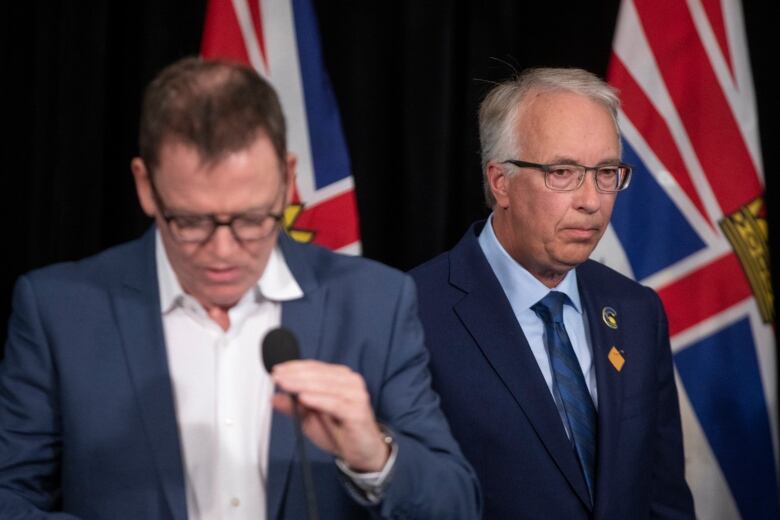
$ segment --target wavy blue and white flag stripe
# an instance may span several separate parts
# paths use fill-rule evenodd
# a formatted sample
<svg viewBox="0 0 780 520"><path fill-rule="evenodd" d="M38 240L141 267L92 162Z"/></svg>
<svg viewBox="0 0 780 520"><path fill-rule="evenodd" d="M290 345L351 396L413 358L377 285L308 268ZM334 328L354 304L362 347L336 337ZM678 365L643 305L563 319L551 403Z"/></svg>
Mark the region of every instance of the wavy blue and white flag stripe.
<svg viewBox="0 0 780 520"><path fill-rule="evenodd" d="M593 256L658 291L668 313L683 421L687 479L693 492L699 519L779 519L776 352L773 329L774 313L770 280L763 176L755 101L740 2L728 0L622 0L607 80L619 89L623 105L619 117L624 143L624 161L636 167L632 186L618 196L610 229Z"/></svg>

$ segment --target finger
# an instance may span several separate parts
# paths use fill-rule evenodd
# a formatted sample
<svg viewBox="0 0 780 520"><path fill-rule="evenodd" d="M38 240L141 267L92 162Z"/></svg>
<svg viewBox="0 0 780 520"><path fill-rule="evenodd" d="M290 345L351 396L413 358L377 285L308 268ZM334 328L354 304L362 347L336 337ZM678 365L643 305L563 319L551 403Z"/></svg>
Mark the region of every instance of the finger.
<svg viewBox="0 0 780 520"><path fill-rule="evenodd" d="M356 372L344 365L326 363L314 360L297 360L280 364L275 366L272 371L272 375L278 378L293 379L313 378L314 377L333 380L348 379L352 378Z"/></svg>
<svg viewBox="0 0 780 520"><path fill-rule="evenodd" d="M345 365L325 362L312 359L300 359L298 360L293 360L278 364L273 367L273 372L290 372L314 370L325 369L337 371L352 371Z"/></svg>
<svg viewBox="0 0 780 520"><path fill-rule="evenodd" d="M320 426L326 430L332 430L340 425L344 418L354 416L348 413L343 417L333 417L333 410L346 407L338 404L340 400L334 399L325 399L328 403L323 403L315 397L298 395L299 415L302 420L308 420L310 416L321 422ZM295 411L295 401L293 397L288 394L282 393L273 394L272 401L273 408L291 417Z"/></svg>
<svg viewBox="0 0 780 520"><path fill-rule="evenodd" d="M294 406L293 401L290 395L283 393L277 393L272 396L272 404L273 408L289 416L292 416L294 411Z"/></svg>
<svg viewBox="0 0 780 520"><path fill-rule="evenodd" d="M317 413L310 414L311 420L306 422L317 422L316 426L319 431L323 432L327 439L328 445L332 447L331 451L335 452L339 456L338 449L337 430L333 424L333 420L329 416Z"/></svg>
<svg viewBox="0 0 780 520"><path fill-rule="evenodd" d="M333 434L328 428L327 423L319 413L309 411L303 406L299 406L297 414L304 434L316 445L323 450L332 453L337 456L339 455L338 445ZM289 395L283 394L275 394L272 398L272 402L273 408L283 413L292 418L295 413L295 406L294 401Z"/></svg>
<svg viewBox="0 0 780 520"><path fill-rule="evenodd" d="M293 394L322 394L347 401L366 402L369 400L367 390L362 381L333 381L317 379L300 380L296 379L281 379L275 382L278 389L285 392Z"/></svg>
<svg viewBox="0 0 780 520"><path fill-rule="evenodd" d="M346 367L333 365L311 365L283 371L272 372L272 378L279 387L287 392L298 393L311 392L329 394L346 398L352 395L362 398L367 392L362 376Z"/></svg>
<svg viewBox="0 0 780 520"><path fill-rule="evenodd" d="M298 395L299 402L306 408L328 416L334 422L329 424L329 426L341 427L346 424L350 425L368 423L374 423L373 413L367 401L358 401L350 399L344 399L336 396L320 393L302 393Z"/></svg>

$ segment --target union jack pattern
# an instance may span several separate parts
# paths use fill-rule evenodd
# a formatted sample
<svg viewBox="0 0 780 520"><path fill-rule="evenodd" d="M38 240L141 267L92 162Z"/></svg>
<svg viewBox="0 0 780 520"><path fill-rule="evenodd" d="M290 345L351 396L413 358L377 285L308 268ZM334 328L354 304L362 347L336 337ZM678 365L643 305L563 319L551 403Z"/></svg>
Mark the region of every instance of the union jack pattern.
<svg viewBox="0 0 780 520"><path fill-rule="evenodd" d="M607 80L619 90L623 104L619 118L623 136L624 160L636 168L631 187L617 198L611 226L593 257L657 290L667 310L683 420L686 472L700 518L780 519L778 500L777 398L773 303L769 271L767 225L764 213L764 184L755 103L740 2L732 0L622 0Z"/></svg>
<svg viewBox="0 0 780 520"><path fill-rule="evenodd" d="M285 226L289 234L298 241L313 242L344 253L360 254L360 242L358 217L350 162L337 105L323 64L315 13L309 0L209 0L206 16L201 52L204 57L218 57L250 65L274 85L286 116L288 129L288 148L297 155L297 196L285 213Z"/></svg>

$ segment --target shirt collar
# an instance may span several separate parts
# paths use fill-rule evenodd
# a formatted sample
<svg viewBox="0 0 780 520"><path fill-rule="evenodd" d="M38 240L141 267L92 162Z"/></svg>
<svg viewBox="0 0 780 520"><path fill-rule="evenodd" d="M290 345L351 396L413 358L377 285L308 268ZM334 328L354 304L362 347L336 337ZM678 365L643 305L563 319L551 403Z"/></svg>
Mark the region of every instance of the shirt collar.
<svg viewBox="0 0 780 520"><path fill-rule="evenodd" d="M241 298L241 303L251 298L256 301L262 298L276 302L288 301L303 297L303 292L289 268L280 249L277 245L272 251L264 271L257 283ZM158 228L155 233L155 248L156 264L160 298L161 312L164 314L179 306L187 295L182 288L170 262Z"/></svg>
<svg viewBox="0 0 780 520"><path fill-rule="evenodd" d="M290 270L278 245L272 251L265 269L257 284L260 294L265 298L269 300L278 302L298 299L303 297L303 292Z"/></svg>
<svg viewBox="0 0 780 520"><path fill-rule="evenodd" d="M478 242L488 262L505 292L508 299L516 314L529 309L552 290L543 284L521 265L511 257L498 240L492 226L493 215L491 214L479 235ZM554 289L567 295L575 310L581 314L581 302L577 284L576 269L571 269Z"/></svg>

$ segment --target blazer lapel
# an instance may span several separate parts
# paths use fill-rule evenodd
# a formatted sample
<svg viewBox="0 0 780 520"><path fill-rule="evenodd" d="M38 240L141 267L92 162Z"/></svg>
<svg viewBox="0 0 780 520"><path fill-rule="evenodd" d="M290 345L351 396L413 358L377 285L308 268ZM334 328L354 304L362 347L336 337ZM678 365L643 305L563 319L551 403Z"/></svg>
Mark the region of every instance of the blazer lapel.
<svg viewBox="0 0 780 520"><path fill-rule="evenodd" d="M598 397L598 444L596 490L597 503L602 502L609 496L608 482L611 475L614 474L613 467L615 460L613 453L614 447L618 445L621 424L620 417L623 395L620 372L610 360L610 352L613 347L620 353L623 345L623 336L619 327L619 320L622 310L619 302L605 297L597 291L597 285L591 281L584 270L578 269L578 286L587 317L597 381ZM617 329L610 328L603 316L605 308L615 310L618 320Z"/></svg>
<svg viewBox="0 0 780 520"><path fill-rule="evenodd" d="M139 256L129 260L133 267L127 270L122 281L112 293L113 309L146 436L152 449L164 494L173 518L180 520L186 519L186 495L177 423L163 334L155 262L155 236L153 227L139 242Z"/></svg>
<svg viewBox="0 0 780 520"><path fill-rule="evenodd" d="M450 253L451 270L450 282L465 292L464 297L453 308L471 334L496 374L502 381L511 397L519 406L531 424L545 448L576 493L587 507L591 507L591 500L574 451L562 425L551 394L503 290L483 254L476 239L479 228L477 224L467 232L466 236Z"/></svg>
<svg viewBox="0 0 780 520"><path fill-rule="evenodd" d="M284 258L296 281L303 291L303 298L282 302L282 325L292 331L298 340L302 358L316 358L319 350L319 342L327 291L319 283L304 250L285 235L280 235L279 242ZM292 419L278 412L274 412L272 419L267 486L267 510L269 519L281 518L281 507L285 493L289 487L290 469L295 457L295 435Z"/></svg>

